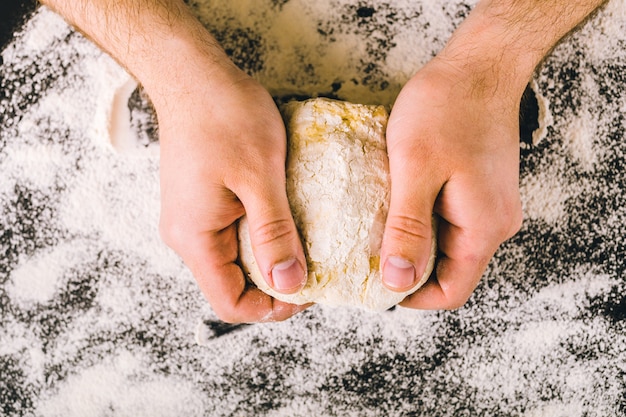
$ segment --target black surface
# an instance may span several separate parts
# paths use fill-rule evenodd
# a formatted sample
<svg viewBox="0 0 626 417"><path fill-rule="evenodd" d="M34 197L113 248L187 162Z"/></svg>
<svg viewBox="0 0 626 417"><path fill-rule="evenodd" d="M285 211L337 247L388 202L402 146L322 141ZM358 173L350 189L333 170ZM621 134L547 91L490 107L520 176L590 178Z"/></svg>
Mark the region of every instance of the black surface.
<svg viewBox="0 0 626 417"><path fill-rule="evenodd" d="M151 221L157 209L148 191L155 172L141 165L129 168L127 156L116 157L70 110L97 111L92 86L101 82L81 64L98 62L79 34L50 39L44 51L5 62L0 71L7 93L0 92L0 214L0 408L0 416L85 415L54 410L63 401L75 411L89 402L93 415L150 417L166 413L138 409L160 400L149 395L157 385L186 401L173 387L188 388L206 404L202 410L169 414L218 417L283 415L291 409L293 416L513 416L530 415L583 417L626 416L626 247L624 236L626 214L626 125L624 113L626 58L623 54L626 20L620 30L607 33L601 54L590 54L586 38L598 35L593 27L611 30L606 21L595 22L548 57L535 78L537 98L529 88L521 104L522 136L521 181L528 214L521 232L501 247L467 306L452 312L407 312L402 309L375 316L313 308L283 323L235 327L215 320L195 286L179 275L176 263L164 267L128 242L105 238L99 216L79 227L66 225L68 209L81 219L86 208L67 204L88 189L90 201L105 201L106 218L129 222ZM385 18L397 12L382 0L380 8L347 5L336 21L321 26L325 32L350 30L374 44L387 32L388 20L369 21L379 9ZM55 294L38 303L14 290L15 273L32 265L41 268L41 259L59 263ZM224 30L218 32L235 55L251 57L250 70L272 64L257 49L264 32ZM41 159L50 169L51 182L35 183L19 162L45 147L63 158ZM367 56L353 67L355 79L381 88L388 75ZM138 91L128 105L138 131L151 130L149 107ZM136 201L129 207L146 208L146 217L126 217L129 206L111 195L132 183ZM539 103L547 104L552 118L540 118L546 135L534 144L530 133L538 124ZM105 381L123 381L97 391L83 388L103 369ZM69 111L59 113L44 103L48 93L58 93ZM192 338L198 322L203 326L200 346ZM151 241L127 234L139 249ZM392 45L384 36L376 60ZM96 169L108 172L100 181L90 176ZM70 259L61 255L69 246L77 249ZM23 159L16 164L4 163L14 154ZM130 405L127 392L142 397ZM450 17L463 15L464 3ZM114 294L120 297L113 309L111 301ZM407 24L419 25L419 15ZM340 81L331 90L341 92ZM16 115L2 120L3 113Z"/></svg>
<svg viewBox="0 0 626 417"><path fill-rule="evenodd" d="M38 2L34 0L2 0L0 3L0 50L2 50L10 40L15 32L24 22L29 15L35 10L38 5Z"/></svg>

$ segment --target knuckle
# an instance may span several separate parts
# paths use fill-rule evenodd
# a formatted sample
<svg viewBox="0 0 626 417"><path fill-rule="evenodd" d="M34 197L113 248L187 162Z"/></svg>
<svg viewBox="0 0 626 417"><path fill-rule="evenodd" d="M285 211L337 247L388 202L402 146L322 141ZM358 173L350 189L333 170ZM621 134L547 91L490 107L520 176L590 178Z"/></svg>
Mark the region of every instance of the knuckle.
<svg viewBox="0 0 626 417"><path fill-rule="evenodd" d="M291 238L294 232L294 228L291 221L287 219L278 219L261 225L256 227L252 228L251 233L252 238L256 245L269 245L287 238Z"/></svg>
<svg viewBox="0 0 626 417"><path fill-rule="evenodd" d="M226 323L233 324L238 324L243 322L232 308L223 308L223 307L219 309L213 308L214 311L220 320Z"/></svg>
<svg viewBox="0 0 626 417"><path fill-rule="evenodd" d="M272 316L271 318L271 322L282 322L287 320L292 317L292 314L294 313L288 314L286 314L282 312L280 312L280 315Z"/></svg>
<svg viewBox="0 0 626 417"><path fill-rule="evenodd" d="M386 240L390 239L399 242L411 244L417 241L430 239L432 226L429 222L425 222L420 219L414 217L402 215L393 215L388 218L385 236Z"/></svg>
<svg viewBox="0 0 626 417"><path fill-rule="evenodd" d="M505 215L498 234L502 241L509 239L519 231L522 225L523 217L522 209L521 208L521 204L517 204L505 210Z"/></svg>
<svg viewBox="0 0 626 417"><path fill-rule="evenodd" d="M185 236L188 236L187 232L184 227L178 222L169 220L163 217L162 217L159 223L159 233L162 240L166 245L174 249L180 248L185 240Z"/></svg>
<svg viewBox="0 0 626 417"><path fill-rule="evenodd" d="M214 300L212 301L211 306L213 310L220 320L226 323L235 324L244 323L240 309L238 307L237 303L225 302L222 300L218 301Z"/></svg>
<svg viewBox="0 0 626 417"><path fill-rule="evenodd" d="M302 308L287 304L278 302L274 299L272 299L272 309L271 314L266 317L263 321L272 322L280 322L285 321L302 310Z"/></svg>
<svg viewBox="0 0 626 417"><path fill-rule="evenodd" d="M448 310L455 310L459 309L464 306L469 299L469 294L468 296L458 297L454 297L447 299L445 305L444 303L443 309Z"/></svg>
<svg viewBox="0 0 626 417"><path fill-rule="evenodd" d="M452 290L452 288L448 288L448 291L444 290L444 298L441 304L441 308L445 310L456 310L464 306L472 295L473 287L471 291L461 290Z"/></svg>
<svg viewBox="0 0 626 417"><path fill-rule="evenodd" d="M476 223L481 225L482 230L489 231L488 236L491 236L491 239L496 240L500 243L510 238L518 232L522 226L523 216L520 200L514 203L506 202L497 205L492 209L488 211L489 214L478 220Z"/></svg>

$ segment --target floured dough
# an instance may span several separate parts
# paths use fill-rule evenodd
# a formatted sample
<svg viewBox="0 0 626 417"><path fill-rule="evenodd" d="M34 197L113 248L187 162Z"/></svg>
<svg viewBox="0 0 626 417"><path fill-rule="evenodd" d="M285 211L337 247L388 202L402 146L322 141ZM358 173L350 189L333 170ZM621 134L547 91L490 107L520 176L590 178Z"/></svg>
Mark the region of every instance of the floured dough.
<svg viewBox="0 0 626 417"><path fill-rule="evenodd" d="M296 304L312 302L338 306L356 306L374 310L385 310L399 302L422 285L428 278L434 265L436 250L434 223L431 256L426 270L417 284L409 291L400 293L389 290L382 283L380 268L380 248L388 206L390 186L385 131L388 115L384 107L361 105L325 99L313 99L303 102L291 102L282 108L288 132L287 192L296 224L302 237L308 268L308 283L299 293L286 295L279 293L269 287L258 268L253 255L246 220L242 219L239 230L240 248L240 261L249 278L262 290L280 300Z"/></svg>

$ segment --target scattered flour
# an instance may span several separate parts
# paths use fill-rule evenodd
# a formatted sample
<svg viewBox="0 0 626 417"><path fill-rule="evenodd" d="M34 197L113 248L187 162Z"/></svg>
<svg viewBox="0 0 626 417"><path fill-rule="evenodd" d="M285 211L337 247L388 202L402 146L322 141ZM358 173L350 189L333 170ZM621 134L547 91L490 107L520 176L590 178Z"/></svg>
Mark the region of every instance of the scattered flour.
<svg viewBox="0 0 626 417"><path fill-rule="evenodd" d="M588 171L592 171L594 165L597 161L597 156L594 147L594 139L596 132L595 127L596 123L591 115L587 114L582 114L572 121L568 129L564 134L567 145L573 157L580 163L583 170Z"/></svg>
<svg viewBox="0 0 626 417"><path fill-rule="evenodd" d="M235 327L218 322L199 294L190 273L158 237L158 145L134 146L125 124L125 103L134 82L117 64L43 7L13 43L2 52L2 86L15 94L0 99L0 229L4 256L0 261L0 414L53 416L116 415L149 416L194 415L236 416L439 415L603 416L623 414L626 343L623 316L623 242L622 157L623 129L626 100L619 78L626 65L624 54L625 1L614 1L557 50L538 71L534 84L545 129L536 137L520 181L527 220L521 235L500 250L497 263L468 306L455 312L422 312L398 308L392 312L374 313L317 306L283 323ZM196 11L239 61L276 95L330 95L356 102L390 104L404 82L439 49L475 2L357 2L267 1L194 1ZM199 321L206 327L201 347L192 338ZM587 209L574 204L585 197L597 205ZM383 24L390 17L401 19L403 24ZM592 79L577 76L598 68ZM609 171L607 157L617 168Z"/></svg>
<svg viewBox="0 0 626 417"><path fill-rule="evenodd" d="M12 273L12 280L7 287L9 294L16 300L23 301L27 305L31 303L45 303L51 300L58 290L59 285L66 270L85 258L85 254L81 251L85 246L85 242L70 241L54 246L49 250L38 254L32 258L24 260L23 264L17 266Z"/></svg>
<svg viewBox="0 0 626 417"><path fill-rule="evenodd" d="M239 60L274 96L297 95L313 97L331 95L354 103L390 105L408 79L440 50L455 28L448 24L450 13L460 13L439 4L404 1L396 2L374 1L369 4L332 0L313 2L294 0L274 3L281 5L273 7L263 6L251 0L235 2L209 2L196 0L191 2L199 18L211 29L227 50L234 50L235 61ZM256 65L257 55L250 56L247 49L241 57L240 43L251 42L263 55L263 64ZM357 8L368 6L379 12L371 16L357 17ZM462 6L461 10L469 11L469 6ZM231 27L242 28L234 33Z"/></svg>
<svg viewBox="0 0 626 417"><path fill-rule="evenodd" d="M145 382L141 360L128 352L120 352L117 356L110 359L109 363L101 363L69 377L66 383L54 397L43 400L36 414L45 417L78 417L102 415L105 409L108 415L123 416L136 416L141 415L158 417L185 416L197 415L203 408L203 394L194 389L193 385L181 379L163 377Z"/></svg>
<svg viewBox="0 0 626 417"><path fill-rule="evenodd" d="M567 187L563 180L562 173L558 172L559 167L555 166L553 170L541 172L536 175L523 177L520 182L520 190L524 215L528 218L533 219L542 219L551 224L558 225L564 218L565 214L565 204L571 195L571 191Z"/></svg>

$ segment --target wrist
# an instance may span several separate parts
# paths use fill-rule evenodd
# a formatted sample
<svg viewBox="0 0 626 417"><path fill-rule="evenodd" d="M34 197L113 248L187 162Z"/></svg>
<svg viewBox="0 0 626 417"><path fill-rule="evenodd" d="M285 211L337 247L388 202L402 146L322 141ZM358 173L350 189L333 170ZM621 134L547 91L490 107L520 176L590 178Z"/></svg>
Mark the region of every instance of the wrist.
<svg viewBox="0 0 626 417"><path fill-rule="evenodd" d="M227 85L231 85L247 77L228 57L217 44L198 44L196 40L190 40L183 38L171 38L163 43L159 52L150 57L146 57L137 65L137 69L131 71L142 85L156 106L160 103L175 103L198 97L203 91L215 96L219 96L218 91Z"/></svg>
<svg viewBox="0 0 626 417"><path fill-rule="evenodd" d="M469 16L455 32L438 57L464 75L473 86L473 93L504 97L512 94L517 100L522 94L535 69L560 39L570 31L601 4L603 0L555 0L547 2L532 0L482 0L476 6Z"/></svg>
<svg viewBox="0 0 626 417"><path fill-rule="evenodd" d="M114 2L107 0L41 0L44 4L58 12L114 58L142 84L153 100L175 96L180 98L193 92L196 88L215 86L236 80L245 75L235 66L215 40L195 17L182 0L157 1L153 0L121 0Z"/></svg>
<svg viewBox="0 0 626 417"><path fill-rule="evenodd" d="M160 33L157 39L145 39L148 37L137 34L138 42L135 48L140 52L130 57L126 56L123 63L143 86L155 105L159 102L176 101L197 95L201 91L214 91L226 85L234 83L248 77L230 59L218 43L196 18L187 13L179 16L179 20L171 22L167 30Z"/></svg>
<svg viewBox="0 0 626 417"><path fill-rule="evenodd" d="M528 48L517 44L514 34L509 31L497 21L489 17L488 12L481 10L480 3L469 17L455 32L442 51L438 54L437 58L458 72L459 76L466 80L472 95L477 96L494 97L521 96L536 67L544 56L544 51L532 51Z"/></svg>

